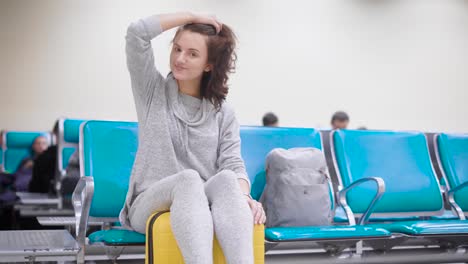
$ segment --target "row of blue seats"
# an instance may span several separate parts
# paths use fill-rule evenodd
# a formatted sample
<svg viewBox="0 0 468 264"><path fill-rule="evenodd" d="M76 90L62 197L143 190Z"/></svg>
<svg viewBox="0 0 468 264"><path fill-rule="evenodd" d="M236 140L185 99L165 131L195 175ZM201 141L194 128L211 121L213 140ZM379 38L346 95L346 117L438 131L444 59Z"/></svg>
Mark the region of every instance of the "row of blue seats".
<svg viewBox="0 0 468 264"><path fill-rule="evenodd" d="M338 184L341 191L335 194L331 189L331 196L337 200L335 225L326 227L271 228L264 233L269 242L306 240L350 242L349 246L358 241L389 240L414 237L455 237L456 246L466 240L466 223L455 218L463 219L467 211L467 160L468 140L466 135L456 135L440 134L435 140L446 184L447 198L452 201L454 211L459 213L448 217L439 216L444 212L440 186L429 159L426 139L423 133L371 131L337 131L332 133L331 146L323 146L324 135L315 129L297 128L241 127L242 153L252 185L252 196L259 197L265 184L264 163L265 156L272 148L279 147L285 148L311 146L322 149L329 147L334 153L335 168L338 173ZM64 169L69 156L80 141L81 148L80 159L83 177L75 192L75 207L77 238L84 255L86 244L85 234L87 221L115 222L124 199L128 185L128 179L137 147L137 123L128 122L91 121L85 124L82 120L62 120L57 123L61 128L58 134L59 156L63 156L59 163ZM145 237L140 234L119 229L97 231L88 237L91 243L104 243L108 245L136 245L144 242ZM421 221L423 217L440 218L446 221ZM355 225L355 217L361 217L360 225ZM77 131L81 123L80 137ZM372 186L371 181L380 185ZM375 202L370 208L371 200Z"/></svg>
<svg viewBox="0 0 468 264"><path fill-rule="evenodd" d="M36 137L41 136L45 136L48 140L50 144L57 144L57 168L60 175L63 177L70 157L78 148L79 134L79 126L86 120L61 118L56 121L53 132L47 131L2 131L1 136L2 137L0 151L0 172L15 173L20 163L23 159L31 156L32 145Z"/></svg>
<svg viewBox="0 0 468 264"><path fill-rule="evenodd" d="M2 138L2 142L0 152L1 156L0 171L8 172L9 173L13 173L17 170L20 163L24 158L31 156L32 152L32 147L34 139L39 136L45 136L48 140L49 144L52 144L52 137L50 132L30 131L5 131L1 133Z"/></svg>
<svg viewBox="0 0 468 264"><path fill-rule="evenodd" d="M274 227L265 229L265 237L268 243L295 241L314 241L340 245L345 241L351 245L361 240L376 248L392 248L384 243L371 243L383 239L392 245L397 245L397 241L421 237L433 239L436 244L441 238L448 239L455 246L466 246L468 239L468 222L464 220L468 211L468 135L439 134L436 138L437 151L446 183L446 193L443 192L431 160L426 137L422 132L337 130L330 133L330 145L334 165L339 181L339 191L330 193L343 215L337 215L336 219L344 218L346 222L338 220L333 225L316 227ZM76 235L81 247L85 248L87 224L89 220L116 221L125 199L130 175L138 145L138 125L132 122L88 121L80 128L80 158L82 177L74 193L75 214L77 218ZM323 149L323 137L320 131L310 128L271 128L242 126L241 130L242 154L252 185L252 193L256 198L262 193L265 184L264 171L265 156L274 148L311 147ZM121 229L109 229L95 232L88 237L90 243L102 243L113 246L145 243L145 235ZM429 218L444 215L444 196L447 197L455 216L442 220Z"/></svg>

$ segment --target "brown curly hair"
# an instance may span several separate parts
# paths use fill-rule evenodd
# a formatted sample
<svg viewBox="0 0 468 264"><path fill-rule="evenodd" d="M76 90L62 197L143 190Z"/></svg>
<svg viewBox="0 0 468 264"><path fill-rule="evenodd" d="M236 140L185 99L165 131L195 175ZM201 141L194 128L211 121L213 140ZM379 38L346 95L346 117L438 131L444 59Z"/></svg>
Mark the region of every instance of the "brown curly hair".
<svg viewBox="0 0 468 264"><path fill-rule="evenodd" d="M228 73L233 73L235 69L237 57L235 50L236 46L236 37L232 30L227 25L223 24L222 29L217 35L216 30L212 25L193 23L195 24L189 24L179 27L174 37L174 39L183 31L185 30L201 34L207 37L208 63L212 65L211 71L203 73L200 89L200 94L202 97L207 99L218 109L220 108L226 97L229 89L227 85L228 77Z"/></svg>

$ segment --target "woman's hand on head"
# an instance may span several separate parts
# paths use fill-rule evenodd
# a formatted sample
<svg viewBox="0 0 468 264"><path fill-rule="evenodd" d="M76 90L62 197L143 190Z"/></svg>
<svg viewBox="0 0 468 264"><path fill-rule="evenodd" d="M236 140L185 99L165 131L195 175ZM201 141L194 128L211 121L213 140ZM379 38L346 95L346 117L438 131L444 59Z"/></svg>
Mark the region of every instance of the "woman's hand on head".
<svg viewBox="0 0 468 264"><path fill-rule="evenodd" d="M222 23L213 15L204 15L194 14L193 17L192 23L206 24L211 25L215 27L217 33L219 33L221 31L222 27Z"/></svg>
<svg viewBox="0 0 468 264"><path fill-rule="evenodd" d="M206 24L214 26L218 34L222 30L222 23L218 21L214 15L205 15L195 14L191 12L177 12L179 13L158 14L159 21L163 30L164 31L187 24L195 23Z"/></svg>
<svg viewBox="0 0 468 264"><path fill-rule="evenodd" d="M253 199L249 198L247 198L247 201L252 212L254 220L254 224L264 224L266 221L266 216L261 203L260 203Z"/></svg>

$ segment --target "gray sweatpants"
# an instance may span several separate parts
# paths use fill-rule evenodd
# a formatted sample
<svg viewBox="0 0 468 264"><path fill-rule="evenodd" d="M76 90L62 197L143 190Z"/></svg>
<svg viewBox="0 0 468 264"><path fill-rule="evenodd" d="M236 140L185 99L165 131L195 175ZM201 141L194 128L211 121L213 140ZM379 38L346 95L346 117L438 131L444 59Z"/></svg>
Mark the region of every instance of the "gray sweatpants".
<svg viewBox="0 0 468 264"><path fill-rule="evenodd" d="M131 226L140 233L145 233L146 222L150 215L158 211L171 210L171 227L186 264L192 264L213 264L213 231L214 231L229 264L253 264L253 217L250 209L242 193L235 172L223 170L205 182L195 170L185 170L154 183L136 198L129 211L129 218Z"/></svg>

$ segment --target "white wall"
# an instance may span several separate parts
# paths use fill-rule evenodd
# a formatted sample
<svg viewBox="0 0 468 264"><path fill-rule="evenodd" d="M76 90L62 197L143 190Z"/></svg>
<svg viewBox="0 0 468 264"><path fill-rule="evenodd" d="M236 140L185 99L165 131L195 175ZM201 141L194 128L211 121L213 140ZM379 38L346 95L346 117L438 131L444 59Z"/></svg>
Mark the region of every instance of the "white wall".
<svg viewBox="0 0 468 264"><path fill-rule="evenodd" d="M370 128L436 131L468 132L468 0L325 0L309 1L239 0L95 1L91 0L71 1L47 0L36 1L0 0L0 129L16 129L23 130L50 129L55 119L60 116L101 119L132 120L136 118L124 53L124 38L126 27L132 20L155 13L188 10L215 14L223 21L233 27L239 38L238 69L231 79L231 92L228 99L234 106L241 124L258 125L264 112L272 110L279 115L281 126L323 127L328 125L331 114L336 110L344 109L351 115L351 128L364 125ZM158 67L167 74L170 32L154 41Z"/></svg>

